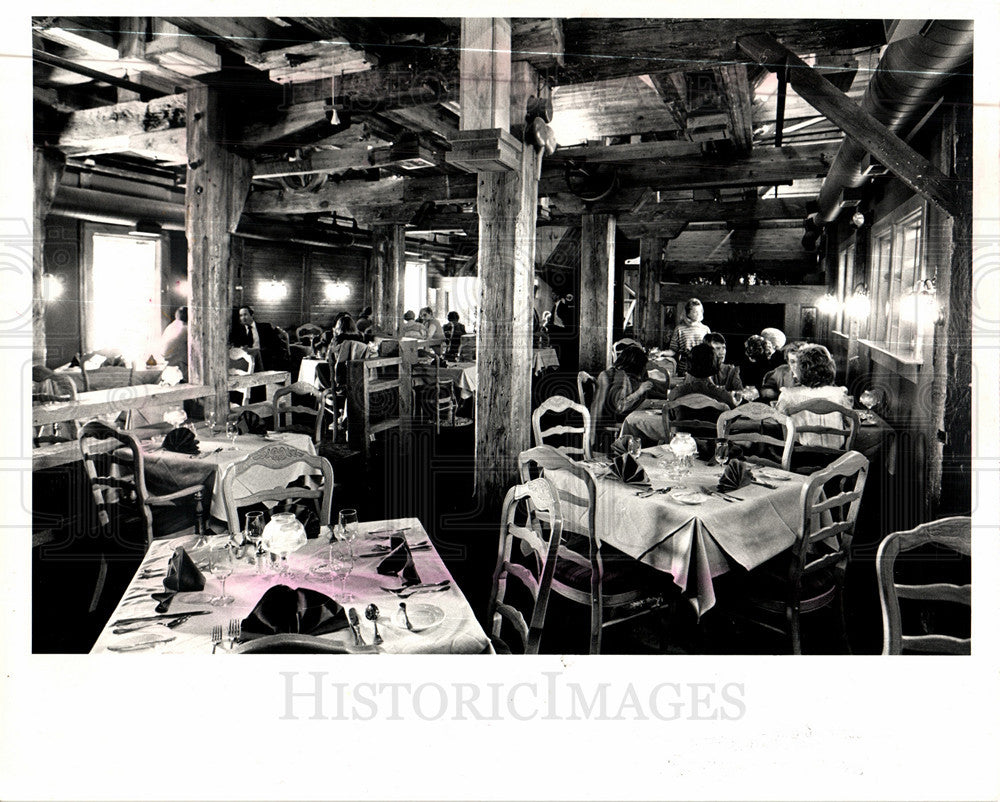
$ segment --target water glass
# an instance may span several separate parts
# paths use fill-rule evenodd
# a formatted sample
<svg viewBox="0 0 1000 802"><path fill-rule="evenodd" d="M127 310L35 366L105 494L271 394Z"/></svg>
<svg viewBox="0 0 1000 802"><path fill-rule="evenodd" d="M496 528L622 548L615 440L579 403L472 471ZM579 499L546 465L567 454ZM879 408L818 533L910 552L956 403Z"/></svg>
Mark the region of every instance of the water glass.
<svg viewBox="0 0 1000 802"><path fill-rule="evenodd" d="M715 449L713 458L713 462L717 465L725 465L729 457L729 443L727 439L723 438L718 438L715 442Z"/></svg>
<svg viewBox="0 0 1000 802"><path fill-rule="evenodd" d="M244 542L248 544L252 552L258 571L260 571L262 562L260 558L263 553L262 542L262 537L264 526L264 513L259 511L253 511L246 514L244 533Z"/></svg>
<svg viewBox="0 0 1000 802"><path fill-rule="evenodd" d="M234 597L226 595L226 580L234 571L234 559L230 544L227 539L224 543L214 543L209 553L210 572L221 580L222 585L220 595L210 600L211 604L217 606L226 606L233 603Z"/></svg>
<svg viewBox="0 0 1000 802"><path fill-rule="evenodd" d="M627 453L637 460L640 455L642 448L641 439L635 436L629 436L626 441L627 449Z"/></svg>
<svg viewBox="0 0 1000 802"><path fill-rule="evenodd" d="M353 555L352 544L339 541L332 541L329 546L329 557L328 566L331 576L340 579L341 583L340 601L345 604L355 600L355 596L346 590L346 582L353 570L355 560Z"/></svg>
<svg viewBox="0 0 1000 802"><path fill-rule="evenodd" d="M239 431L237 423L234 421L229 421L226 426L226 435L232 443L235 446Z"/></svg>

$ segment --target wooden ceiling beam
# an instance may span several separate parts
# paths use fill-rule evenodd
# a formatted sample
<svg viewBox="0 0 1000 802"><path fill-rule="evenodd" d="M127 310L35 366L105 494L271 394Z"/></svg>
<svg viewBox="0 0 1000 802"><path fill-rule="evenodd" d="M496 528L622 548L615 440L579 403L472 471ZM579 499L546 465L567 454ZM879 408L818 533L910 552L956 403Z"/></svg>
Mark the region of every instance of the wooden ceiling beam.
<svg viewBox="0 0 1000 802"><path fill-rule="evenodd" d="M596 145L578 146L558 149L555 154L546 157L547 162L575 161L591 163L649 161L682 157L699 156L702 151L702 144L679 140L668 140L616 145Z"/></svg>
<svg viewBox="0 0 1000 802"><path fill-rule="evenodd" d="M271 190L252 192L245 211L255 214L275 214L279 215L327 213L335 211L350 216L350 207L372 206L381 204L392 205L404 202L404 179L393 177L371 182L356 180L337 182L328 182L315 191Z"/></svg>
<svg viewBox="0 0 1000 802"><path fill-rule="evenodd" d="M960 193L957 184L885 126L768 33L740 38L739 46L762 65L772 68L787 62L789 81L798 94L860 145L916 193L940 206L949 214L954 216L960 212Z"/></svg>
<svg viewBox="0 0 1000 802"><path fill-rule="evenodd" d="M562 20L551 18L545 19L512 19L511 42L511 61L527 61L543 73L562 66L565 60L565 44L563 32Z"/></svg>
<svg viewBox="0 0 1000 802"><path fill-rule="evenodd" d="M726 64L715 68L716 78L725 95L725 102L732 132L732 140L738 153L747 154L751 151L753 134L752 101L746 66L742 64Z"/></svg>

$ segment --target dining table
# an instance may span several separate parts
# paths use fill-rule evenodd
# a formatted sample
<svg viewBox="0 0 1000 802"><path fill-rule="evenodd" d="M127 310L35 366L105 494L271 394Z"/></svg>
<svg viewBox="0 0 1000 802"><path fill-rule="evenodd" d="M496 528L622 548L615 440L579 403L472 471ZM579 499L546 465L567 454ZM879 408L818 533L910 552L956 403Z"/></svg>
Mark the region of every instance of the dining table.
<svg viewBox="0 0 1000 802"><path fill-rule="evenodd" d="M606 462L595 460L581 462L594 479L596 488L595 529L602 542L669 576L700 616L715 605L714 578L733 570L734 566L753 569L790 547L802 535L804 502L801 490L810 478L777 469L753 469L769 487L752 483L724 495L716 491L724 467L694 459L689 474L682 479L670 478L668 447L657 446L641 450L638 460L649 481L639 485L622 482ZM562 489L577 493L576 478L564 470L547 470L544 474ZM585 528L584 512L577 506L563 511L575 526Z"/></svg>
<svg viewBox="0 0 1000 802"><path fill-rule="evenodd" d="M193 455L171 451L163 447L163 437L155 437L139 442L142 449L146 483L151 493L164 494L197 484L205 486L204 504L212 518L224 523L226 516L222 487L222 478L226 468L264 446L274 443L283 443L313 455L317 453L314 443L308 435L294 432L269 432L265 435L239 434L232 440L222 432L212 432L208 426L200 425L194 429L199 442L199 454ZM285 483L313 470L304 463L295 463L279 471L272 469L252 469L239 476L239 495L247 495Z"/></svg>
<svg viewBox="0 0 1000 802"><path fill-rule="evenodd" d="M414 386L420 386L427 383L433 383L435 376L435 370L439 371L437 375L440 380L450 380L461 398L465 399L470 398L476 393L478 387L477 362L454 362L436 369L434 365L414 364L412 368L412 375Z"/></svg>
<svg viewBox="0 0 1000 802"><path fill-rule="evenodd" d="M206 564L210 547L226 546L227 535L218 535L200 548L194 536L178 537L154 541L90 653L158 653L232 656L249 634L230 639L230 622L246 620L268 589L281 585L315 591L358 613L360 635L366 643L357 645L350 627L317 636L341 645L346 652L398 654L476 654L492 652L491 643L418 519L412 517L359 523L358 537L353 543L354 567L345 582L320 571L332 544L325 535L311 540L287 557L287 573L279 572L268 555L257 556L251 547L234 559L235 567L225 584L226 595L234 599L230 604L217 606L210 601L221 596L220 580L206 569L203 590L175 594L166 614L158 614L152 593L164 590L163 580L170 557L182 547L196 564ZM400 576L377 572L393 537L406 539L420 584L405 585ZM375 626L364 614L370 603L378 607L377 625L383 642L375 646ZM216 646L211 634L219 626L226 637ZM412 629L407 628L400 604L405 602ZM168 628L167 624L189 614L181 623Z"/></svg>
<svg viewBox="0 0 1000 802"><path fill-rule="evenodd" d="M319 386L317 375L317 367L321 364L326 362L326 360L313 357L304 357L300 363L296 381L308 384L314 386Z"/></svg>

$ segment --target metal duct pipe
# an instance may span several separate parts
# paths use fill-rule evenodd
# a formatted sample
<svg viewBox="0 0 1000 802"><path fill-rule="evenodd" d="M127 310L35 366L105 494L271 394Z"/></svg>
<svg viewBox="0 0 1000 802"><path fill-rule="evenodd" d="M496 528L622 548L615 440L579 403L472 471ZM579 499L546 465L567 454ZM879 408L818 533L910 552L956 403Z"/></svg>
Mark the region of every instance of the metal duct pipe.
<svg viewBox="0 0 1000 802"><path fill-rule="evenodd" d="M80 219L126 225L135 225L140 219L159 223L166 229L185 230L185 204L119 194L97 190L74 187L59 186L50 213Z"/></svg>
<svg viewBox="0 0 1000 802"><path fill-rule="evenodd" d="M934 100L943 85L955 71L973 56L973 20L933 20L923 25L919 34L893 42L886 47L860 105L866 111L893 131L903 128ZM864 182L863 171L867 167L868 153L853 140L845 137L819 193L819 218L824 222L832 221L840 211L842 193L845 187L858 187Z"/></svg>

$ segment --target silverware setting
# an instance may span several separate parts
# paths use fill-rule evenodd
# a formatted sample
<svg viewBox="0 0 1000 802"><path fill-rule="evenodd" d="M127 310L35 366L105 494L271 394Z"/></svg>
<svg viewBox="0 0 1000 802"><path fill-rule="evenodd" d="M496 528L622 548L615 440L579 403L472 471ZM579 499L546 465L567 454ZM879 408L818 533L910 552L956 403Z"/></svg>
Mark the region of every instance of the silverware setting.
<svg viewBox="0 0 1000 802"><path fill-rule="evenodd" d="M408 617L406 606L406 602L400 602L399 608L402 612L405 624L407 629L411 631L414 629Z"/></svg>
<svg viewBox="0 0 1000 802"><path fill-rule="evenodd" d="M444 580L436 583L422 583L396 588L384 586L380 586L382 590L399 594L406 593L411 593L420 590L430 590L430 589L446 587L450 585L450 580Z"/></svg>
<svg viewBox="0 0 1000 802"><path fill-rule="evenodd" d="M757 485L770 489L776 489L777 487L776 485L754 479L751 483Z"/></svg>
<svg viewBox="0 0 1000 802"><path fill-rule="evenodd" d="M389 536L405 532L410 531L411 527L405 527L403 528L387 530L380 530L368 533L367 536L372 537L383 535L389 535Z"/></svg>
<svg viewBox="0 0 1000 802"><path fill-rule="evenodd" d="M380 615L378 607L373 603L367 606L365 610L365 615L368 620L372 621L374 629L374 636L373 645L379 645L383 643L383 639L378 630L377 621Z"/></svg>
<svg viewBox="0 0 1000 802"><path fill-rule="evenodd" d="M216 650L223 640L223 630L221 625L213 625L211 636L213 644L212 654L215 654Z"/></svg>
<svg viewBox="0 0 1000 802"><path fill-rule="evenodd" d="M664 494L668 492L673 488L670 487L663 487L665 488L653 489L637 493L637 497L644 498L649 497L653 495L660 494Z"/></svg>
<svg viewBox="0 0 1000 802"><path fill-rule="evenodd" d="M136 623L155 621L172 620L177 618L198 616L207 614L212 611L206 610L197 610L180 613L167 613L149 616L119 619L113 622L113 626L125 626Z"/></svg>
<svg viewBox="0 0 1000 802"><path fill-rule="evenodd" d="M169 621L154 621L146 623L128 626L119 627L112 630L113 634L119 635L129 633L149 627L159 626L161 625L171 629L178 627L190 618L190 613Z"/></svg>
<svg viewBox="0 0 1000 802"><path fill-rule="evenodd" d="M228 630L228 634L230 642L229 648L233 649L235 645L241 639L241 619L234 618L229 621Z"/></svg>
<svg viewBox="0 0 1000 802"><path fill-rule="evenodd" d="M731 503L739 502L744 500L744 498L730 494L726 492L705 488L704 491L707 495L713 495L723 499Z"/></svg>
<svg viewBox="0 0 1000 802"><path fill-rule="evenodd" d="M130 645L112 645L108 646L108 651L125 652L138 651L155 647L163 643L171 641L175 638L172 636L168 638L158 639Z"/></svg>
<svg viewBox="0 0 1000 802"><path fill-rule="evenodd" d="M355 646L365 646L367 645L361 633L358 613L356 608L349 608L348 616L350 624L355 640Z"/></svg>
<svg viewBox="0 0 1000 802"><path fill-rule="evenodd" d="M414 590L404 589L396 592L396 596L401 599L405 599L417 594L426 593L436 593L448 591L450 590L450 584L446 584L438 587L419 587Z"/></svg>

